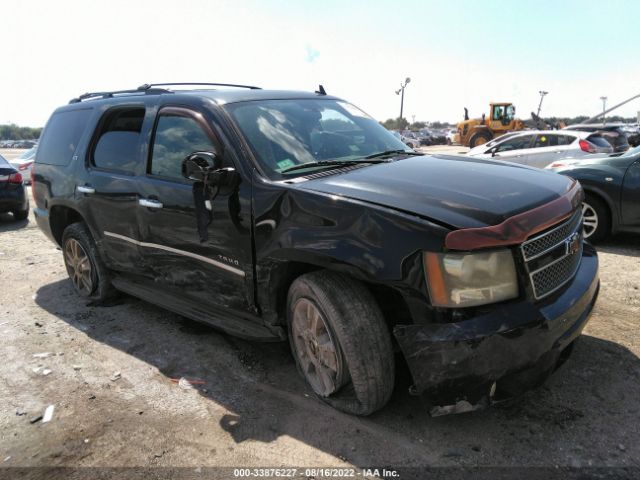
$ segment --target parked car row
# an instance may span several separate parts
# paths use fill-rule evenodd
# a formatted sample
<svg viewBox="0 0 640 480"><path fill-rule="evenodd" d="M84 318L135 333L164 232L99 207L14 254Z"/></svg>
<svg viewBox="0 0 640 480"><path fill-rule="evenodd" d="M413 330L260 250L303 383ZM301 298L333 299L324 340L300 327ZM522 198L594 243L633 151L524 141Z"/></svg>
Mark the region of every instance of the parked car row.
<svg viewBox="0 0 640 480"><path fill-rule="evenodd" d="M448 143L447 131L422 129L417 131L405 130L401 132L397 132L397 138L400 138L405 144L411 148L416 148L420 146L443 145Z"/></svg>
<svg viewBox="0 0 640 480"><path fill-rule="evenodd" d="M32 148L37 145L37 140L2 140L0 143L0 148Z"/></svg>

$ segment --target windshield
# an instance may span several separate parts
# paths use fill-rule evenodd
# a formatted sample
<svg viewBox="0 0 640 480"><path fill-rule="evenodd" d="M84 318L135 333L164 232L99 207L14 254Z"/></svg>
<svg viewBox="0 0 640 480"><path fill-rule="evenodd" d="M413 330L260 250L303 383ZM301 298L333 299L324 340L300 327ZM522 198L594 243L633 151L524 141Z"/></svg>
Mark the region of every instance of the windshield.
<svg viewBox="0 0 640 480"><path fill-rule="evenodd" d="M394 150L413 152L406 145L373 119L356 107L346 102L328 99L289 99L246 102L231 104L226 107L245 137L266 174L273 179L289 178L295 174L304 174L306 169L288 173L283 172L297 165L313 162L363 160L366 156L382 152Z"/></svg>

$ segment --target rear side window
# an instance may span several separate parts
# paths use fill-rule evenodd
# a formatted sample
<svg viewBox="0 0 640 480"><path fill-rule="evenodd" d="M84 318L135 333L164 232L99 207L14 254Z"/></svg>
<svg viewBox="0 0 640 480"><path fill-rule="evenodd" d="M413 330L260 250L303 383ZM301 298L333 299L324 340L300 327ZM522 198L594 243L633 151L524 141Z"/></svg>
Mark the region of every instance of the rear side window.
<svg viewBox="0 0 640 480"><path fill-rule="evenodd" d="M542 135L542 134L537 136L533 148L550 147L560 146L567 145L571 144L575 139L575 137L568 135L560 135L554 134Z"/></svg>
<svg viewBox="0 0 640 480"><path fill-rule="evenodd" d="M144 107L135 107L133 108L119 108L108 111L101 122L95 141L92 157L92 164L96 167L121 173L134 174L141 159L139 152L139 139L145 112Z"/></svg>
<svg viewBox="0 0 640 480"><path fill-rule="evenodd" d="M595 134L588 137L587 140L595 145L599 147L610 147L611 145L608 141L601 136L597 134Z"/></svg>
<svg viewBox="0 0 640 480"><path fill-rule="evenodd" d="M54 113L47 124L39 143L36 162L39 163L64 166L69 164L75 152L79 142L87 126L89 118L91 113L91 109L82 109Z"/></svg>
<svg viewBox="0 0 640 480"><path fill-rule="evenodd" d="M497 148L496 152L504 152L513 150L517 150L529 148L533 137L533 135L525 135L512 138L500 144Z"/></svg>

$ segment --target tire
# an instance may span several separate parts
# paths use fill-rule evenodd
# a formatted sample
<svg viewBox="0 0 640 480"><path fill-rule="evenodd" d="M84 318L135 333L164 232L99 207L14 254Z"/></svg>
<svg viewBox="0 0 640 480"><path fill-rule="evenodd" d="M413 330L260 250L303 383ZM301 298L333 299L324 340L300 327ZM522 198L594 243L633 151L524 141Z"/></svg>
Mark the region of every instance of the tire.
<svg viewBox="0 0 640 480"><path fill-rule="evenodd" d="M481 131L473 134L470 138L469 143L469 147L472 148L486 143L490 141L493 137L489 132Z"/></svg>
<svg viewBox="0 0 640 480"><path fill-rule="evenodd" d="M15 220L18 221L22 221L27 219L29 215L29 209L27 206L27 209L22 211L14 211L12 212Z"/></svg>
<svg viewBox="0 0 640 480"><path fill-rule="evenodd" d="M594 243L604 240L610 233L611 229L611 218L608 207L600 198L592 194L587 193L582 206L584 221L583 232L584 230L584 238Z"/></svg>
<svg viewBox="0 0 640 480"><path fill-rule="evenodd" d="M22 221L28 218L30 209L30 204L27 196L27 201L26 208L23 210L16 210L12 211L13 217L14 215L14 220L18 221Z"/></svg>
<svg viewBox="0 0 640 480"><path fill-rule="evenodd" d="M299 371L319 398L338 410L355 415L368 415L383 407L388 401L394 388L395 376L394 357L390 335L383 316L372 294L357 280L328 271L319 271L303 275L295 280L288 291L287 312L290 346ZM323 371L331 373L323 376L317 373L316 364ZM307 334L299 327L309 325ZM313 321L314 317L317 328L311 328ZM326 355L322 360L314 355ZM319 377L330 379L323 382Z"/></svg>
<svg viewBox="0 0 640 480"><path fill-rule="evenodd" d="M62 245L63 257L66 269L74 289L78 295L98 303L108 299L114 296L116 290L111 286L110 273L100 257L95 243L86 225L79 222L66 227L62 236ZM78 259L74 266L74 258Z"/></svg>

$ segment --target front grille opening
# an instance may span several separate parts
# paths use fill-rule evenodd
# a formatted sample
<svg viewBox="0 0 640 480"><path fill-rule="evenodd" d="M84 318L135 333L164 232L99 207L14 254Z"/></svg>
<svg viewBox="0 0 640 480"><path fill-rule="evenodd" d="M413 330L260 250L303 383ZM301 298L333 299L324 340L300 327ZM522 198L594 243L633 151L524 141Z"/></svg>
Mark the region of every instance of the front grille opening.
<svg viewBox="0 0 640 480"><path fill-rule="evenodd" d="M581 210L577 210L569 219L528 240L521 245L521 250L534 295L537 300L544 298L559 289L573 278L581 263L583 245L582 230L582 215Z"/></svg>
<svg viewBox="0 0 640 480"><path fill-rule="evenodd" d="M526 262L548 251L561 243L571 235L582 223L582 214L579 209L571 218L560 225L552 227L545 232L537 235L531 239L522 244L522 250Z"/></svg>

